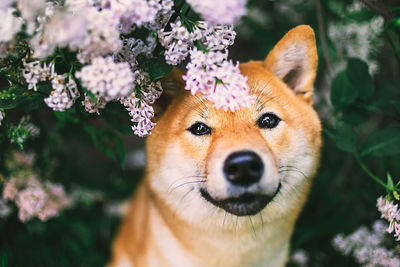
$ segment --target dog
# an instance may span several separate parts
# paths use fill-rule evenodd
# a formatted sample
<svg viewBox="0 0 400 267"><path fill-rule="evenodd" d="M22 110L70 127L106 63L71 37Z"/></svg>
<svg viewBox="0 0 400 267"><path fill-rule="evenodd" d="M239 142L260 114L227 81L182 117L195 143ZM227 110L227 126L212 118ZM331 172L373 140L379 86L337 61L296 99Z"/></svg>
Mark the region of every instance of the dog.
<svg viewBox="0 0 400 267"><path fill-rule="evenodd" d="M175 69L163 82L164 96L156 106L160 106L157 115L157 124L146 142L147 162L144 178L131 201L129 209L114 241L110 266L114 267L179 266L241 266L284 266L288 260L290 238L297 218L303 206L319 164L321 142L321 123L312 105L313 84L317 67L317 52L314 32L309 26L301 25L289 31L277 44L263 61L250 61L239 66L241 73L248 77L250 92L258 97L253 105L233 112L214 109L212 103L183 89L182 73Z"/></svg>

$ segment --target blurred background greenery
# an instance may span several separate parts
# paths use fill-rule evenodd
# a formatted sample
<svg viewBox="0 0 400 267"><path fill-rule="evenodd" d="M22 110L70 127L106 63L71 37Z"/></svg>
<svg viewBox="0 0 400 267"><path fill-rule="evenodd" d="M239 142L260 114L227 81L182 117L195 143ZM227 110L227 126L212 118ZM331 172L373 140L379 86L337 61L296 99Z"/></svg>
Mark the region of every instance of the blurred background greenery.
<svg viewBox="0 0 400 267"><path fill-rule="evenodd" d="M386 176L388 172L396 183L400 178L400 5L397 0L377 1L325 1L287 0L283 1L261 0L250 0L248 4L248 15L242 18L236 27L237 39L230 51L230 58L244 62L250 59L262 60L284 34L290 29L300 24L309 24L316 32L319 59L318 74L315 85L315 106L324 124L321 167L313 185L311 194L298 222L292 240L292 251L301 249L307 252L309 259L307 266L358 266L351 257L343 256L332 247L332 238L339 233L350 233L362 225L369 225L381 216L376 208L376 199L387 192ZM41 100L7 111L7 125L16 125L24 114L30 114L30 121L40 129L40 134L24 143L24 151L35 153L33 168L42 178L63 184L67 192L78 191L82 195L73 207L64 211L57 217L44 222L34 219L24 223L18 220L16 207L11 207L11 213L0 219L0 266L104 266L109 258L111 241L121 219L116 211L118 204L130 197L140 179L144 162L143 140L131 135L118 121L130 121L119 106L110 105L100 116L88 115L79 107L62 113L50 111ZM13 134L9 127L0 127L0 172L6 176L11 171L7 166L14 152L21 149L17 141L10 143ZM384 185L380 185L366 172L366 168L383 181ZM1 88L7 84L0 80Z"/></svg>

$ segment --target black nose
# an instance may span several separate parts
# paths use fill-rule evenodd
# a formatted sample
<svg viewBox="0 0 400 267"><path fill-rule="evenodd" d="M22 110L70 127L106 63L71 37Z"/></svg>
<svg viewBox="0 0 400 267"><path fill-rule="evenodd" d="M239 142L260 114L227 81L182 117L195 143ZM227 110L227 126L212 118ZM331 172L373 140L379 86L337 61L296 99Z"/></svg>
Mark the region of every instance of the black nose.
<svg viewBox="0 0 400 267"><path fill-rule="evenodd" d="M260 157L256 153L249 151L241 151L230 154L225 161L223 169L225 176L230 182L236 185L248 186L259 181L263 173L264 167L263 163Z"/></svg>

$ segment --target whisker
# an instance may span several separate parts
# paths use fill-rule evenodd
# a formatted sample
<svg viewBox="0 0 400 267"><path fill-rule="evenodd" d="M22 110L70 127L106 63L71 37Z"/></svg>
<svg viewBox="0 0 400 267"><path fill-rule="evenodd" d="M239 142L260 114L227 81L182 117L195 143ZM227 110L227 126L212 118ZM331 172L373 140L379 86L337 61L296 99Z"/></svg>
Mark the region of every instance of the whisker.
<svg viewBox="0 0 400 267"><path fill-rule="evenodd" d="M225 224L227 213L227 212L226 210L224 215L222 227L223 229Z"/></svg>
<svg viewBox="0 0 400 267"><path fill-rule="evenodd" d="M260 212L259 214L260 216L262 228L264 227L264 223L262 213Z"/></svg>
<svg viewBox="0 0 400 267"><path fill-rule="evenodd" d="M255 239L256 237L256 233L253 222L251 218L251 216L248 216L249 219L251 224L254 236Z"/></svg>
<svg viewBox="0 0 400 267"><path fill-rule="evenodd" d="M281 173L286 171L287 172L293 171L291 172L297 172L303 175L304 178L307 178L307 174L306 176L305 173L298 168L294 166L282 166L278 168L278 173ZM282 169L285 168L287 169Z"/></svg>
<svg viewBox="0 0 400 267"><path fill-rule="evenodd" d="M278 171L278 173L289 172L296 172L301 174L304 178L308 178L303 172L296 170L280 170L282 171Z"/></svg>
<svg viewBox="0 0 400 267"><path fill-rule="evenodd" d="M192 192L195 188L193 187L187 192L186 192L180 200L179 203L183 203L182 202L187 195Z"/></svg>
<svg viewBox="0 0 400 267"><path fill-rule="evenodd" d="M239 216L236 216L236 220L235 229L235 233L237 233L238 223Z"/></svg>
<svg viewBox="0 0 400 267"><path fill-rule="evenodd" d="M199 183L203 183L207 181L205 180L199 180L197 181L191 181L183 183L175 187L168 192L169 193L170 193L178 188L188 184Z"/></svg>
<svg viewBox="0 0 400 267"><path fill-rule="evenodd" d="M193 175L189 176L183 177L173 181L168 188L167 190L168 192L170 188L179 181L186 179L195 178L206 178L206 176L202 175Z"/></svg>
<svg viewBox="0 0 400 267"><path fill-rule="evenodd" d="M301 171L301 169L297 168L299 167L288 165L282 165L284 166L280 166L279 165L278 170L280 169L287 168L292 168L296 170Z"/></svg>

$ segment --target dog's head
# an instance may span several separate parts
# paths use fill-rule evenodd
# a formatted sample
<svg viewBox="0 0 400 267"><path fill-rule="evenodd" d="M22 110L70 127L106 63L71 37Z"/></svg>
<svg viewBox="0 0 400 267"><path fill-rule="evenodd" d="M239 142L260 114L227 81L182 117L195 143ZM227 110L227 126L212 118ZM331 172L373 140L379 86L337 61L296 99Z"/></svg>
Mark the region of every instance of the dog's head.
<svg viewBox="0 0 400 267"><path fill-rule="evenodd" d="M200 96L194 96L183 89L184 84L177 69L164 81L165 97L173 96L167 109L160 115L152 134L147 141L147 160L146 181L155 196L182 219L195 224L209 225L222 222L227 214L240 216L262 214L265 222L287 215L296 218L303 204L318 165L321 142L320 132L321 128L319 119L312 107L313 82L316 74L317 60L314 32L309 26L299 26L288 32L269 54L264 62L251 62L240 65L241 73L247 77L251 93L258 98L254 105L233 112L214 109L210 103Z"/></svg>

